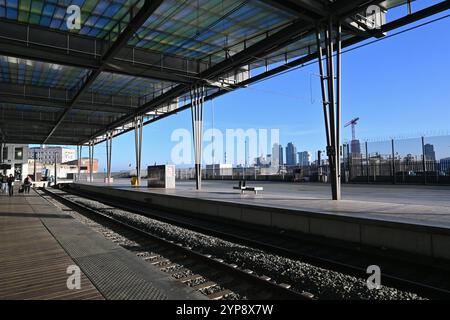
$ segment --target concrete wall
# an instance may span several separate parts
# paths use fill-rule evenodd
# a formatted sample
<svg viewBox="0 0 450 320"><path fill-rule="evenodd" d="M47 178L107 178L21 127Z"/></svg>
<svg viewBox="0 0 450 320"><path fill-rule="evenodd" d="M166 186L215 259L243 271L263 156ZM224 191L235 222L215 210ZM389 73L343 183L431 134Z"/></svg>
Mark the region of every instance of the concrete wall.
<svg viewBox="0 0 450 320"><path fill-rule="evenodd" d="M73 188L81 188L87 191L122 198L127 201L138 202L175 210L224 218L242 222L270 227L346 241L358 244L403 251L408 253L417 254L433 258L450 259L450 229L376 220L309 212L252 205L231 203L231 202L194 199L188 197L136 191L78 184L73 184Z"/></svg>

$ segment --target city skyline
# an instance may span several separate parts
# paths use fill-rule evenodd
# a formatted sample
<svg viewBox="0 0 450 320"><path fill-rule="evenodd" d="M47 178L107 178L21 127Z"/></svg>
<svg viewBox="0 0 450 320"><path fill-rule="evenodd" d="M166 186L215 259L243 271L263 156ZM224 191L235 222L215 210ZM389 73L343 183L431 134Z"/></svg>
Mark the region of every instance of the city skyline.
<svg viewBox="0 0 450 320"><path fill-rule="evenodd" d="M242 163L240 162L227 163L237 167L250 166L272 166L277 165L284 166L309 165L317 161L317 152L322 152L321 158L323 162L327 160L326 151L321 149L317 150L304 150L298 149L294 142L288 142L284 148L282 144L274 143L267 153L261 154L257 157L250 159L247 154ZM437 161L450 159L450 156L444 155L440 157L436 156L436 152L434 144L428 143L424 143L423 152L427 161ZM419 152L414 153L408 152L395 152L394 158L402 160L411 159L418 160L422 160L422 148ZM393 155L389 152L382 152L377 151L368 153L370 158L375 157L382 159L390 159ZM292 145L295 152L295 163L287 163L288 145ZM57 146L47 145L44 150L61 148L76 151L74 146ZM32 151L42 148L35 145L28 145L29 150L27 154L29 159L33 158ZM223 162L219 158L215 158L214 165L225 164L226 154L225 152ZM430 139L444 139L450 143L450 136L427 137ZM343 152L341 158L343 162L347 157L346 148L347 144L343 144ZM353 154L353 158L365 158L365 151L358 154ZM134 166L130 163L128 167L118 171L134 169ZM204 166L213 164L213 162L204 162ZM414 138L415 142L419 142L422 138ZM403 140L395 140L393 141L401 144ZM275 150L277 150L278 157L274 157ZM360 142L363 150L365 142ZM382 141L386 144L391 141ZM185 165L181 168L191 167ZM83 155L83 159L88 158ZM53 159L48 163L53 163ZM99 159L94 156L97 161ZM148 165L153 165L149 163Z"/></svg>

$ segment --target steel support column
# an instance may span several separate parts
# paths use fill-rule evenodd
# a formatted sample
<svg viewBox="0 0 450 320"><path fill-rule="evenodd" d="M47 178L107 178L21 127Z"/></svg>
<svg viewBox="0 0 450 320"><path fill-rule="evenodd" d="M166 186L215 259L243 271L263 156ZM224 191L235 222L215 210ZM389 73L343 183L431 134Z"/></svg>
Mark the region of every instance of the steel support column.
<svg viewBox="0 0 450 320"><path fill-rule="evenodd" d="M108 132L106 135L106 145L107 165L107 170L105 179L105 183L111 183L112 181L111 175L111 171L112 151L112 140L113 134L112 132Z"/></svg>
<svg viewBox="0 0 450 320"><path fill-rule="evenodd" d="M35 181L37 181L36 176L36 167L37 155L36 151L34 151L33 158L33 181L37 182Z"/></svg>
<svg viewBox="0 0 450 320"><path fill-rule="evenodd" d="M77 181L80 181L81 175L82 156L82 145L77 145L77 152L78 166L78 170Z"/></svg>
<svg viewBox="0 0 450 320"><path fill-rule="evenodd" d="M58 153L56 151L54 154L54 184L55 188L57 184L57 157Z"/></svg>
<svg viewBox="0 0 450 320"><path fill-rule="evenodd" d="M205 86L194 86L191 90L190 94L191 96L191 105L192 119L193 137L194 145L195 165L196 189L199 190L201 189L201 174L202 152L203 126L203 109L205 93Z"/></svg>
<svg viewBox="0 0 450 320"><path fill-rule="evenodd" d="M93 182L93 167L94 149L94 142L89 142L89 182Z"/></svg>
<svg viewBox="0 0 450 320"><path fill-rule="evenodd" d="M324 56L322 46L321 34L322 30L318 27L316 38L318 52L321 87L327 144L327 153L330 169L330 178L332 193L332 200L341 200L341 179L340 156L340 133L341 111L341 23L335 23L331 17L330 18L327 25L323 27L324 41L325 48L326 76L323 64ZM336 64L334 60L334 45L336 45Z"/></svg>
<svg viewBox="0 0 450 320"><path fill-rule="evenodd" d="M134 122L135 128L135 146L136 164L136 168L137 186L141 186L141 164L142 144L143 122L143 116L138 116L140 117L136 117Z"/></svg>

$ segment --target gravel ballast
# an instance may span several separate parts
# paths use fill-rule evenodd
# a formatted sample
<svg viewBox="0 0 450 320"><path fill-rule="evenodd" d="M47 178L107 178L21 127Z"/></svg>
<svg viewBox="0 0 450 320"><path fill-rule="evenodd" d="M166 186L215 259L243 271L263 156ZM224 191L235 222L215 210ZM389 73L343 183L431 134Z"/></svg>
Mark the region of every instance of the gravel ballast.
<svg viewBox="0 0 450 320"><path fill-rule="evenodd" d="M224 260L229 263L237 264L240 268L253 270L256 274L268 276L279 283L289 283L294 290L310 292L320 299L378 299L383 300L402 299L423 299L416 294L384 286L379 289L369 290L366 284L366 279L362 279L295 260L265 252L261 250L234 243L201 233L176 226L137 214L119 209L94 201L69 194L61 194L67 199L96 210L111 217L137 227L157 236L191 247L195 250Z"/></svg>

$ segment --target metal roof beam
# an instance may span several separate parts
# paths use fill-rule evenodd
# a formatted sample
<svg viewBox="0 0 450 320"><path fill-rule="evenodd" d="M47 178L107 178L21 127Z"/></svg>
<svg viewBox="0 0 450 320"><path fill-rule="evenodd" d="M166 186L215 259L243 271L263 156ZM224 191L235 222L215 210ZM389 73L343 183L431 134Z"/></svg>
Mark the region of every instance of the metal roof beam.
<svg viewBox="0 0 450 320"><path fill-rule="evenodd" d="M43 128L38 125L35 129L32 125L26 126L19 126L12 124L1 125L5 132L10 133L19 132L17 133L26 132L33 132L31 133L38 132L44 134L48 132L48 130L44 132ZM68 127L61 128L57 130L56 134L62 135L63 134L67 134L67 136L73 136L74 132L78 132L82 135L88 135L94 131L94 128L77 126L66 126Z"/></svg>
<svg viewBox="0 0 450 320"><path fill-rule="evenodd" d="M28 84L21 84L6 82L0 82L0 92L18 95L42 97L47 98L53 98L61 100L70 101L75 94L76 90L71 90L59 87L51 87ZM98 103L113 104L131 106L138 106L139 102L139 96L123 95L114 95L95 92L90 91L81 97L86 101L92 100ZM114 100L114 103L110 102Z"/></svg>
<svg viewBox="0 0 450 320"><path fill-rule="evenodd" d="M311 6L299 1L291 1L287 0L283 1L271 0L258 0L265 3L273 7L281 9L281 10L290 12L296 15L300 18L304 20L309 22L313 22L325 16L326 16L326 8L322 6L322 4L316 1L316 5L315 10L312 10ZM321 7L319 15L318 11L318 7Z"/></svg>
<svg viewBox="0 0 450 320"><path fill-rule="evenodd" d="M14 137L18 139L22 137L26 138L27 137L32 137L32 138L42 142L42 138L46 137L46 132L34 131L21 131L15 130L17 131L6 131L5 134L5 141L9 138ZM53 139L64 141L62 140L71 141L75 141L77 142L89 135L86 134L74 136L74 134L67 133L59 134L59 133L52 136L52 137L47 144L51 144ZM37 142L41 145L43 143Z"/></svg>
<svg viewBox="0 0 450 320"><path fill-rule="evenodd" d="M68 90L57 88L53 88L31 85L26 85L0 82L0 103L4 103L19 104L60 108L66 108L73 93ZM77 110L98 111L118 114L122 114L130 112L139 105L139 98L130 96L114 96L95 93L83 94L78 103L72 107Z"/></svg>
<svg viewBox="0 0 450 320"><path fill-rule="evenodd" d="M363 11L371 5L377 5L384 0L338 0L333 2L329 6L329 12L334 15L339 16L350 16Z"/></svg>
<svg viewBox="0 0 450 320"><path fill-rule="evenodd" d="M0 55L9 56L19 58L93 70L99 69L102 64L98 59L101 55L100 47L106 47L106 41L67 32L63 32L33 25L25 25L5 20L0 20ZM196 80L195 76L199 70L206 70L208 63L173 55L164 54L146 49L127 46L123 46L114 58L104 64L103 71L108 72L145 78L182 83L190 83Z"/></svg>
<svg viewBox="0 0 450 320"><path fill-rule="evenodd" d="M326 16L327 12L327 8L324 6L323 1L311 0L290 0L290 2L294 2L299 6L310 11L322 16Z"/></svg>
<svg viewBox="0 0 450 320"><path fill-rule="evenodd" d="M58 108L62 109L67 108L68 105L66 101L54 98L46 98L27 95L28 96L0 93L0 103L6 103L18 105L26 105L44 107ZM116 114L126 114L134 110L136 108L134 107L118 105L111 105L81 100L71 109L74 110L85 111L100 112Z"/></svg>
<svg viewBox="0 0 450 320"><path fill-rule="evenodd" d="M32 135L26 136L16 136L18 135L6 136L5 134L5 138L4 142L6 143L17 144L41 144L42 138L40 137L36 137ZM65 138L53 137L49 142L48 144L57 145L79 145L78 140L72 137L71 139L67 138Z"/></svg>
<svg viewBox="0 0 450 320"><path fill-rule="evenodd" d="M40 127L47 128L50 126L54 125L54 121L50 120L32 118L25 113L23 118L21 117L0 117L0 123L2 127L9 126L16 126L16 128L20 128L21 125L25 125L30 126L34 128ZM98 129L103 127L104 125L97 123L91 123L76 121L66 120L62 123L66 126L76 126L76 128L85 129Z"/></svg>
<svg viewBox="0 0 450 320"><path fill-rule="evenodd" d="M382 28L382 32L386 32L406 25L439 13L450 9L450 1L444 1L415 12L385 24Z"/></svg>
<svg viewBox="0 0 450 320"><path fill-rule="evenodd" d="M60 116L54 127L42 143L45 144L62 122L67 114L91 85L101 73L106 63L114 57L122 47L124 47L138 29L156 10L164 0L155 0L157 1L146 0L143 6L130 22L122 33L119 34L116 40L101 57L100 62L101 63L99 68L91 72L83 83L78 91L72 99L68 106Z"/></svg>

